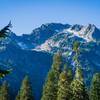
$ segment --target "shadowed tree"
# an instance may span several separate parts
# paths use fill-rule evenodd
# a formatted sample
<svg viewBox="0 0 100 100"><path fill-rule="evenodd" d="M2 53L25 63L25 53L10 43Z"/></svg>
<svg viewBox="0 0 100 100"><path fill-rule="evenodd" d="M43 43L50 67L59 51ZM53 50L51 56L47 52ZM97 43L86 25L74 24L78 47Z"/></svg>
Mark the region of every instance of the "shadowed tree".
<svg viewBox="0 0 100 100"><path fill-rule="evenodd" d="M4 39L9 36L10 29L9 29L12 25L11 26L11 22L10 20L9 24L2 29L0 31L0 38L3 42L3 38ZM4 70L0 69L0 78L2 78L11 72L12 69L8 70Z"/></svg>
<svg viewBox="0 0 100 100"><path fill-rule="evenodd" d="M10 100L9 91L9 87L6 81L5 80L0 89L0 100Z"/></svg>
<svg viewBox="0 0 100 100"><path fill-rule="evenodd" d="M63 70L60 75L58 83L58 89L57 96L57 100L70 100L71 96L71 93L70 84L72 80L72 75L71 70L70 72L68 68L66 68L66 65L65 65Z"/></svg>
<svg viewBox="0 0 100 100"><path fill-rule="evenodd" d="M44 84L42 96L41 100L56 100L57 96L58 86L58 81L60 73L60 69L62 65L62 55L60 53L56 53L58 54L55 54L53 58L53 62L52 67L48 74L45 84Z"/></svg>
<svg viewBox="0 0 100 100"><path fill-rule="evenodd" d="M10 29L8 28L12 27L11 21L10 20L9 24L2 29L0 31L0 38L7 38L5 37L9 36Z"/></svg>
<svg viewBox="0 0 100 100"><path fill-rule="evenodd" d="M89 97L86 90L83 77L81 68L77 67L76 69L75 76L71 84L72 96L71 100L89 100Z"/></svg>
<svg viewBox="0 0 100 100"><path fill-rule="evenodd" d="M91 84L90 95L90 100L100 100L100 73L96 73L93 77Z"/></svg>
<svg viewBox="0 0 100 100"><path fill-rule="evenodd" d="M34 100L33 95L32 88L30 83L29 78L28 76L25 76L24 81L23 79L22 85L19 92L18 93L17 97L16 95L16 100Z"/></svg>

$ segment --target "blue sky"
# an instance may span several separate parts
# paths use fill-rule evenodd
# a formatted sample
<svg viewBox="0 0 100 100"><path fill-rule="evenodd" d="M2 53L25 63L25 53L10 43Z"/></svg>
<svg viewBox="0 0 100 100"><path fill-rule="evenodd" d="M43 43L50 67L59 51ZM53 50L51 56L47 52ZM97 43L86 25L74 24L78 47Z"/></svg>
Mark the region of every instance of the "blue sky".
<svg viewBox="0 0 100 100"><path fill-rule="evenodd" d="M0 0L0 28L1 28L9 22L11 19L13 26L12 30L19 35L25 33L23 34L31 33L32 30L37 27L44 23L58 22L59 23L80 24L81 24L85 25L89 23L94 24L98 27L100 28L100 0Z"/></svg>

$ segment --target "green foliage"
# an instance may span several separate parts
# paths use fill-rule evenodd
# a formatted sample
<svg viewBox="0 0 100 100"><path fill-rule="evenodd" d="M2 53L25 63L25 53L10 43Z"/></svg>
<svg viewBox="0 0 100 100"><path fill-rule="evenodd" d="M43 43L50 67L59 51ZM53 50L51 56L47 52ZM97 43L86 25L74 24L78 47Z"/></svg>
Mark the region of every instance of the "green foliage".
<svg viewBox="0 0 100 100"><path fill-rule="evenodd" d="M53 60L52 68L51 69L54 73L55 81L59 82L58 81L61 70L62 64L62 57L61 53L58 53L54 55ZM57 83L56 82L56 84L57 84Z"/></svg>
<svg viewBox="0 0 100 100"><path fill-rule="evenodd" d="M71 68L68 68L67 72L68 78L69 83L71 83L73 79L73 72Z"/></svg>
<svg viewBox="0 0 100 100"><path fill-rule="evenodd" d="M43 92L41 100L56 100L57 96L58 86L58 81L60 73L60 69L62 65L62 57L60 53L56 54L55 54L53 58L53 62L52 67L48 74L48 76L43 89Z"/></svg>
<svg viewBox="0 0 100 100"><path fill-rule="evenodd" d="M3 78L7 75L11 73L12 69L8 69L10 70L0 70L0 78Z"/></svg>
<svg viewBox="0 0 100 100"><path fill-rule="evenodd" d="M11 26L11 22L10 20L9 24L2 29L0 31L0 38L4 38L8 36L7 32L8 34L10 31L10 29L9 29L12 25Z"/></svg>
<svg viewBox="0 0 100 100"><path fill-rule="evenodd" d="M68 67L67 64L64 64L63 72L66 72L67 74L67 78L69 79L67 79L69 83L71 83L73 79L73 73L72 68Z"/></svg>
<svg viewBox="0 0 100 100"><path fill-rule="evenodd" d="M43 88L43 92L41 100L56 100L56 95L57 90L56 86L57 88L56 83L55 77L54 73L55 75L54 71L50 70L52 71L49 71L47 79Z"/></svg>
<svg viewBox="0 0 100 100"><path fill-rule="evenodd" d="M65 69L67 69L64 65L64 69L63 72L61 72L58 83L58 89L57 96L57 100L70 100L71 96L70 86L70 82L71 80L70 79L72 78L68 78L71 76L72 77L70 72Z"/></svg>
<svg viewBox="0 0 100 100"><path fill-rule="evenodd" d="M73 44L73 49L77 54L79 52L79 48L80 44L78 41L75 41Z"/></svg>
<svg viewBox="0 0 100 100"><path fill-rule="evenodd" d="M27 77L26 75L22 83L22 85L19 92L18 93L18 94L16 98L16 100L33 100L33 96L32 89L29 79L28 75Z"/></svg>
<svg viewBox="0 0 100 100"><path fill-rule="evenodd" d="M11 21L10 20L9 24L2 29L0 31L0 39L4 39L10 34L7 34L11 31L10 30L9 28L13 25L11 25ZM4 77L12 71L10 70L0 70L0 78L3 78Z"/></svg>
<svg viewBox="0 0 100 100"><path fill-rule="evenodd" d="M80 53L80 43L77 41L76 40L73 44L73 49L75 53L75 55L73 57L73 61L75 62L76 66L81 66L80 63L79 59Z"/></svg>
<svg viewBox="0 0 100 100"><path fill-rule="evenodd" d="M90 100L100 100L100 73L96 73L93 77L91 85L90 94Z"/></svg>
<svg viewBox="0 0 100 100"><path fill-rule="evenodd" d="M6 81L5 80L0 89L0 100L10 100L9 91L9 87Z"/></svg>
<svg viewBox="0 0 100 100"><path fill-rule="evenodd" d="M59 71L61 67L62 63L62 57L61 53L58 53L54 55L53 60L52 69L57 70L55 71Z"/></svg>
<svg viewBox="0 0 100 100"><path fill-rule="evenodd" d="M80 67L76 67L75 78L75 79L79 79L79 80L83 81L83 76L82 69Z"/></svg>
<svg viewBox="0 0 100 100"><path fill-rule="evenodd" d="M72 82L71 85L72 95L72 99L70 100L89 100L89 99L85 86L82 73L81 69L77 67L75 75L75 77Z"/></svg>

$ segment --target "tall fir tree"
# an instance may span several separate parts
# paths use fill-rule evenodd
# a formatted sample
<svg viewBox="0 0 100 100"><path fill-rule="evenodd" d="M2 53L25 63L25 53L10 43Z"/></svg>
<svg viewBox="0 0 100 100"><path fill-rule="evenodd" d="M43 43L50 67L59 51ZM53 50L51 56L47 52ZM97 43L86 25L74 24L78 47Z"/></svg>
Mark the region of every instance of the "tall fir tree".
<svg viewBox="0 0 100 100"><path fill-rule="evenodd" d="M60 72L62 64L62 54L60 53L56 53L58 54L55 54L53 58L53 62L51 70L53 70L55 73L55 78L57 78L58 80Z"/></svg>
<svg viewBox="0 0 100 100"><path fill-rule="evenodd" d="M72 68L69 67L67 70L67 74L69 83L71 83L73 79L73 73Z"/></svg>
<svg viewBox="0 0 100 100"><path fill-rule="evenodd" d="M41 100L56 100L57 96L58 86L58 81L60 73L60 69L62 65L62 57L60 53L56 53L58 54L55 54L53 58L53 62L52 67L48 74L45 84L43 88L43 91Z"/></svg>
<svg viewBox="0 0 100 100"><path fill-rule="evenodd" d="M56 100L56 91L57 93L56 89L55 82L54 72L52 70L48 73L48 77L43 88L43 91L41 100Z"/></svg>
<svg viewBox="0 0 100 100"><path fill-rule="evenodd" d="M100 100L100 73L96 73L93 77L91 84L90 95L90 100Z"/></svg>
<svg viewBox="0 0 100 100"><path fill-rule="evenodd" d="M75 66L80 66L79 58L80 54L80 43L77 41L76 40L73 44L73 50L75 53L75 55L73 57L73 61L75 62Z"/></svg>
<svg viewBox="0 0 100 100"><path fill-rule="evenodd" d="M72 96L71 100L89 100L89 97L85 87L84 81L81 68L77 67L76 69L75 76L71 84Z"/></svg>
<svg viewBox="0 0 100 100"><path fill-rule="evenodd" d="M64 67L64 69L61 73L59 77L58 86L57 99L58 100L70 100L71 96L70 85L72 78L72 76L71 69L66 68L66 64Z"/></svg>
<svg viewBox="0 0 100 100"><path fill-rule="evenodd" d="M6 81L4 81L0 89L0 100L10 100L9 91L9 87Z"/></svg>
<svg viewBox="0 0 100 100"><path fill-rule="evenodd" d="M79 41L75 41L73 44L73 48L74 52L77 52L75 53L79 54L80 49L79 51L80 43Z"/></svg>
<svg viewBox="0 0 100 100"><path fill-rule="evenodd" d="M23 80L22 85L19 92L18 93L17 97L16 95L16 100L35 100L33 98L33 94L31 85L29 79L28 75L27 77L26 75L25 78Z"/></svg>

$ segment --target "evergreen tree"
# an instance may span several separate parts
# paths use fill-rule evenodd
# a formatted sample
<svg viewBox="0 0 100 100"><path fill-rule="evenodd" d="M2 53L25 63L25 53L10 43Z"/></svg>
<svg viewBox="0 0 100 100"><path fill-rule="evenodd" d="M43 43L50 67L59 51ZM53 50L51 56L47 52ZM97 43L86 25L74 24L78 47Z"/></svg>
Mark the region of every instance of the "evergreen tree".
<svg viewBox="0 0 100 100"><path fill-rule="evenodd" d="M9 24L2 29L0 31L0 39L3 39L9 36L8 34L10 31L10 29L8 28L12 27L11 21L10 20Z"/></svg>
<svg viewBox="0 0 100 100"><path fill-rule="evenodd" d="M73 57L73 61L75 62L75 66L80 66L79 58L80 54L80 43L77 41L76 40L73 44L73 50L75 53L75 55Z"/></svg>
<svg viewBox="0 0 100 100"><path fill-rule="evenodd" d="M91 85L90 94L90 100L100 100L100 73L96 73L93 77Z"/></svg>
<svg viewBox="0 0 100 100"><path fill-rule="evenodd" d="M57 92L55 84L55 80L54 73L55 75L54 71L51 70L48 74L47 81L46 80L45 84L43 88L43 92L41 100L56 100L56 92Z"/></svg>
<svg viewBox="0 0 100 100"><path fill-rule="evenodd" d="M9 36L10 29L9 29L12 25L11 26L11 22L10 20L9 24L2 29L0 31L0 42L2 42L5 38ZM0 78L3 78L4 77L12 71L13 70L4 70L0 69Z"/></svg>
<svg viewBox="0 0 100 100"><path fill-rule="evenodd" d="M73 48L74 52L79 53L79 49L80 43L77 41L76 40L73 44Z"/></svg>
<svg viewBox="0 0 100 100"><path fill-rule="evenodd" d="M58 89L57 96L57 100L70 100L71 96L70 85L72 77L72 75L70 69L68 72L68 68L67 70L66 66L64 66L64 70L61 72L58 83Z"/></svg>
<svg viewBox="0 0 100 100"><path fill-rule="evenodd" d="M6 81L5 80L0 89L0 100L10 100L9 91L9 87Z"/></svg>
<svg viewBox="0 0 100 100"><path fill-rule="evenodd" d="M53 60L52 69L50 69L54 71L56 76L54 77L59 78L59 75L62 64L62 57L61 53L58 53L54 55Z"/></svg>
<svg viewBox="0 0 100 100"><path fill-rule="evenodd" d="M26 76L25 77L23 80L22 85L19 92L18 93L18 94L16 98L16 100L33 100L33 97L32 88L30 84L29 78L30 77Z"/></svg>
<svg viewBox="0 0 100 100"><path fill-rule="evenodd" d="M69 83L71 83L73 79L73 73L72 68L68 68L67 70L67 74Z"/></svg>
<svg viewBox="0 0 100 100"><path fill-rule="evenodd" d="M71 84L72 96L71 100L89 100L89 99L85 86L83 78L82 71L78 66L76 69L75 76Z"/></svg>
<svg viewBox="0 0 100 100"><path fill-rule="evenodd" d="M43 88L43 92L41 100L56 100L57 96L58 86L58 81L60 73L60 69L62 65L62 58L60 53L56 54L55 54L53 58L53 62L52 67L48 74L48 76L46 80L45 84Z"/></svg>

